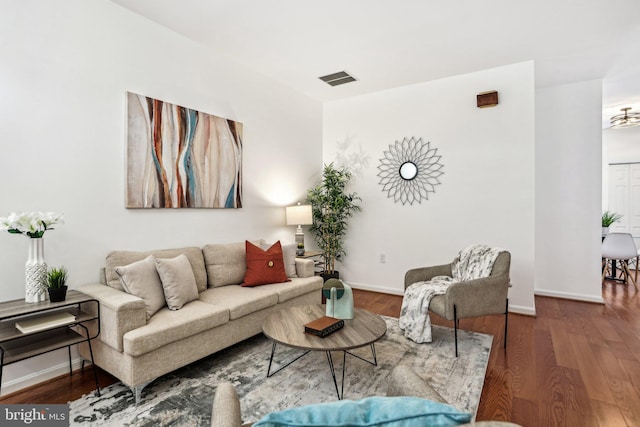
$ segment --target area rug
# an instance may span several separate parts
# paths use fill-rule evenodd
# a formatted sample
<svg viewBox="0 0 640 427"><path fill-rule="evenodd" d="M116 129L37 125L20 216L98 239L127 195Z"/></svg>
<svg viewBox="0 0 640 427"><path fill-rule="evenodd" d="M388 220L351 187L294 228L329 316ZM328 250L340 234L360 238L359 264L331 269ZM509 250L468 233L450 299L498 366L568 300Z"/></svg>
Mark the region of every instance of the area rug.
<svg viewBox="0 0 640 427"><path fill-rule="evenodd" d="M254 422L270 412L312 403L335 401L337 396L324 352L311 352L271 377L266 377L272 343L261 334L160 378L143 389L141 402L136 406L130 389L120 382L102 389L101 398L90 394L70 403L70 425L87 426L210 426L212 403L217 384L224 381L233 383L241 400L243 422ZM454 356L454 329L433 326L433 342L429 344L417 344L405 338L398 326L398 319L384 316L388 329L386 335L375 344L378 365L374 366L347 354L344 390L344 398L353 400L374 395L382 396L386 394L387 378L393 367L402 364L408 365L424 378L453 406L475 415L481 394L493 336L466 331L458 331L459 357ZM273 369L303 353L280 345L276 349ZM342 353L335 353L333 357L337 374L342 372ZM371 359L371 350L368 346L352 352L366 359Z"/></svg>

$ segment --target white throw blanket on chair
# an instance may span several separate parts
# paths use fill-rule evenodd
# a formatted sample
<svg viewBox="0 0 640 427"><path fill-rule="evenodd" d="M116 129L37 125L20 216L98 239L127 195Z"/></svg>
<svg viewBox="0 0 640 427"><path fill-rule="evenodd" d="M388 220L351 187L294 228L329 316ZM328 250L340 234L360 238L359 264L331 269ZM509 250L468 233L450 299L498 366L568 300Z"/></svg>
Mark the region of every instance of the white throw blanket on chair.
<svg viewBox="0 0 640 427"><path fill-rule="evenodd" d="M485 245L472 245L462 250L452 263L452 277L446 276L437 276L428 281L423 281L412 284L405 290L399 321L399 327L404 330L404 336L418 343L432 343L431 325L428 312L430 301L435 295L444 295L451 284L490 276L496 258L503 249L490 247Z"/></svg>

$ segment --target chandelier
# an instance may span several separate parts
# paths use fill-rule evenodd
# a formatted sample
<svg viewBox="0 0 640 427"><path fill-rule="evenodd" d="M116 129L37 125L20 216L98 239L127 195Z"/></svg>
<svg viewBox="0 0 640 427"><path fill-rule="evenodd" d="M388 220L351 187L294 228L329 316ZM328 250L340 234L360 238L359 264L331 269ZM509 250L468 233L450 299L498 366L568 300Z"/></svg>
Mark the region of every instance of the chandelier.
<svg viewBox="0 0 640 427"><path fill-rule="evenodd" d="M619 114L614 116L610 118L611 128L626 128L640 125L640 113L633 112L629 112L631 109L631 107L625 107L627 108L622 108L623 114Z"/></svg>

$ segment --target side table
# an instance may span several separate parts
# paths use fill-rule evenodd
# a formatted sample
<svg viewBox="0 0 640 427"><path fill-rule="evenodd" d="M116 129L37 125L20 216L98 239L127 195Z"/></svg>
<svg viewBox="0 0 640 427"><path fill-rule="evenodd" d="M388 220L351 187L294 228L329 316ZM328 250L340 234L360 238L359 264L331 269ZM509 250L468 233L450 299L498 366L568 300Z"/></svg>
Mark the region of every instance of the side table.
<svg viewBox="0 0 640 427"><path fill-rule="evenodd" d="M99 384L90 341L100 334L100 307L98 301L78 291L69 290L65 301L59 302L46 301L37 303L26 303L23 299L4 302L0 303L0 388L4 366L33 357L66 347L68 348L70 374L72 374L71 346L84 342L88 343L98 397L100 394ZM28 321L59 312L65 312L76 317L74 321L61 325L45 326L33 332L24 333L17 329L16 323ZM91 335L86 324L92 321L97 321L97 332ZM89 304L94 304L95 310L91 311L85 309Z"/></svg>
<svg viewBox="0 0 640 427"><path fill-rule="evenodd" d="M323 261L322 252L318 251L305 251L304 255L296 255L297 258L310 259L314 260L314 270L316 275L322 272L323 268Z"/></svg>

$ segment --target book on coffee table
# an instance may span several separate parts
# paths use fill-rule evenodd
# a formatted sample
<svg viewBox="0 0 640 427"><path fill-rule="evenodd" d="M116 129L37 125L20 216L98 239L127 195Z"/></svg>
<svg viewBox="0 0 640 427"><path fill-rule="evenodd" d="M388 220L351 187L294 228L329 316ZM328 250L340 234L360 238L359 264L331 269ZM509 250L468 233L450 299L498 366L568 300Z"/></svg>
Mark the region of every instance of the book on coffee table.
<svg viewBox="0 0 640 427"><path fill-rule="evenodd" d="M305 333L306 333L321 337L324 337L340 329L344 326L344 320L326 316L322 316L322 317L305 324Z"/></svg>

